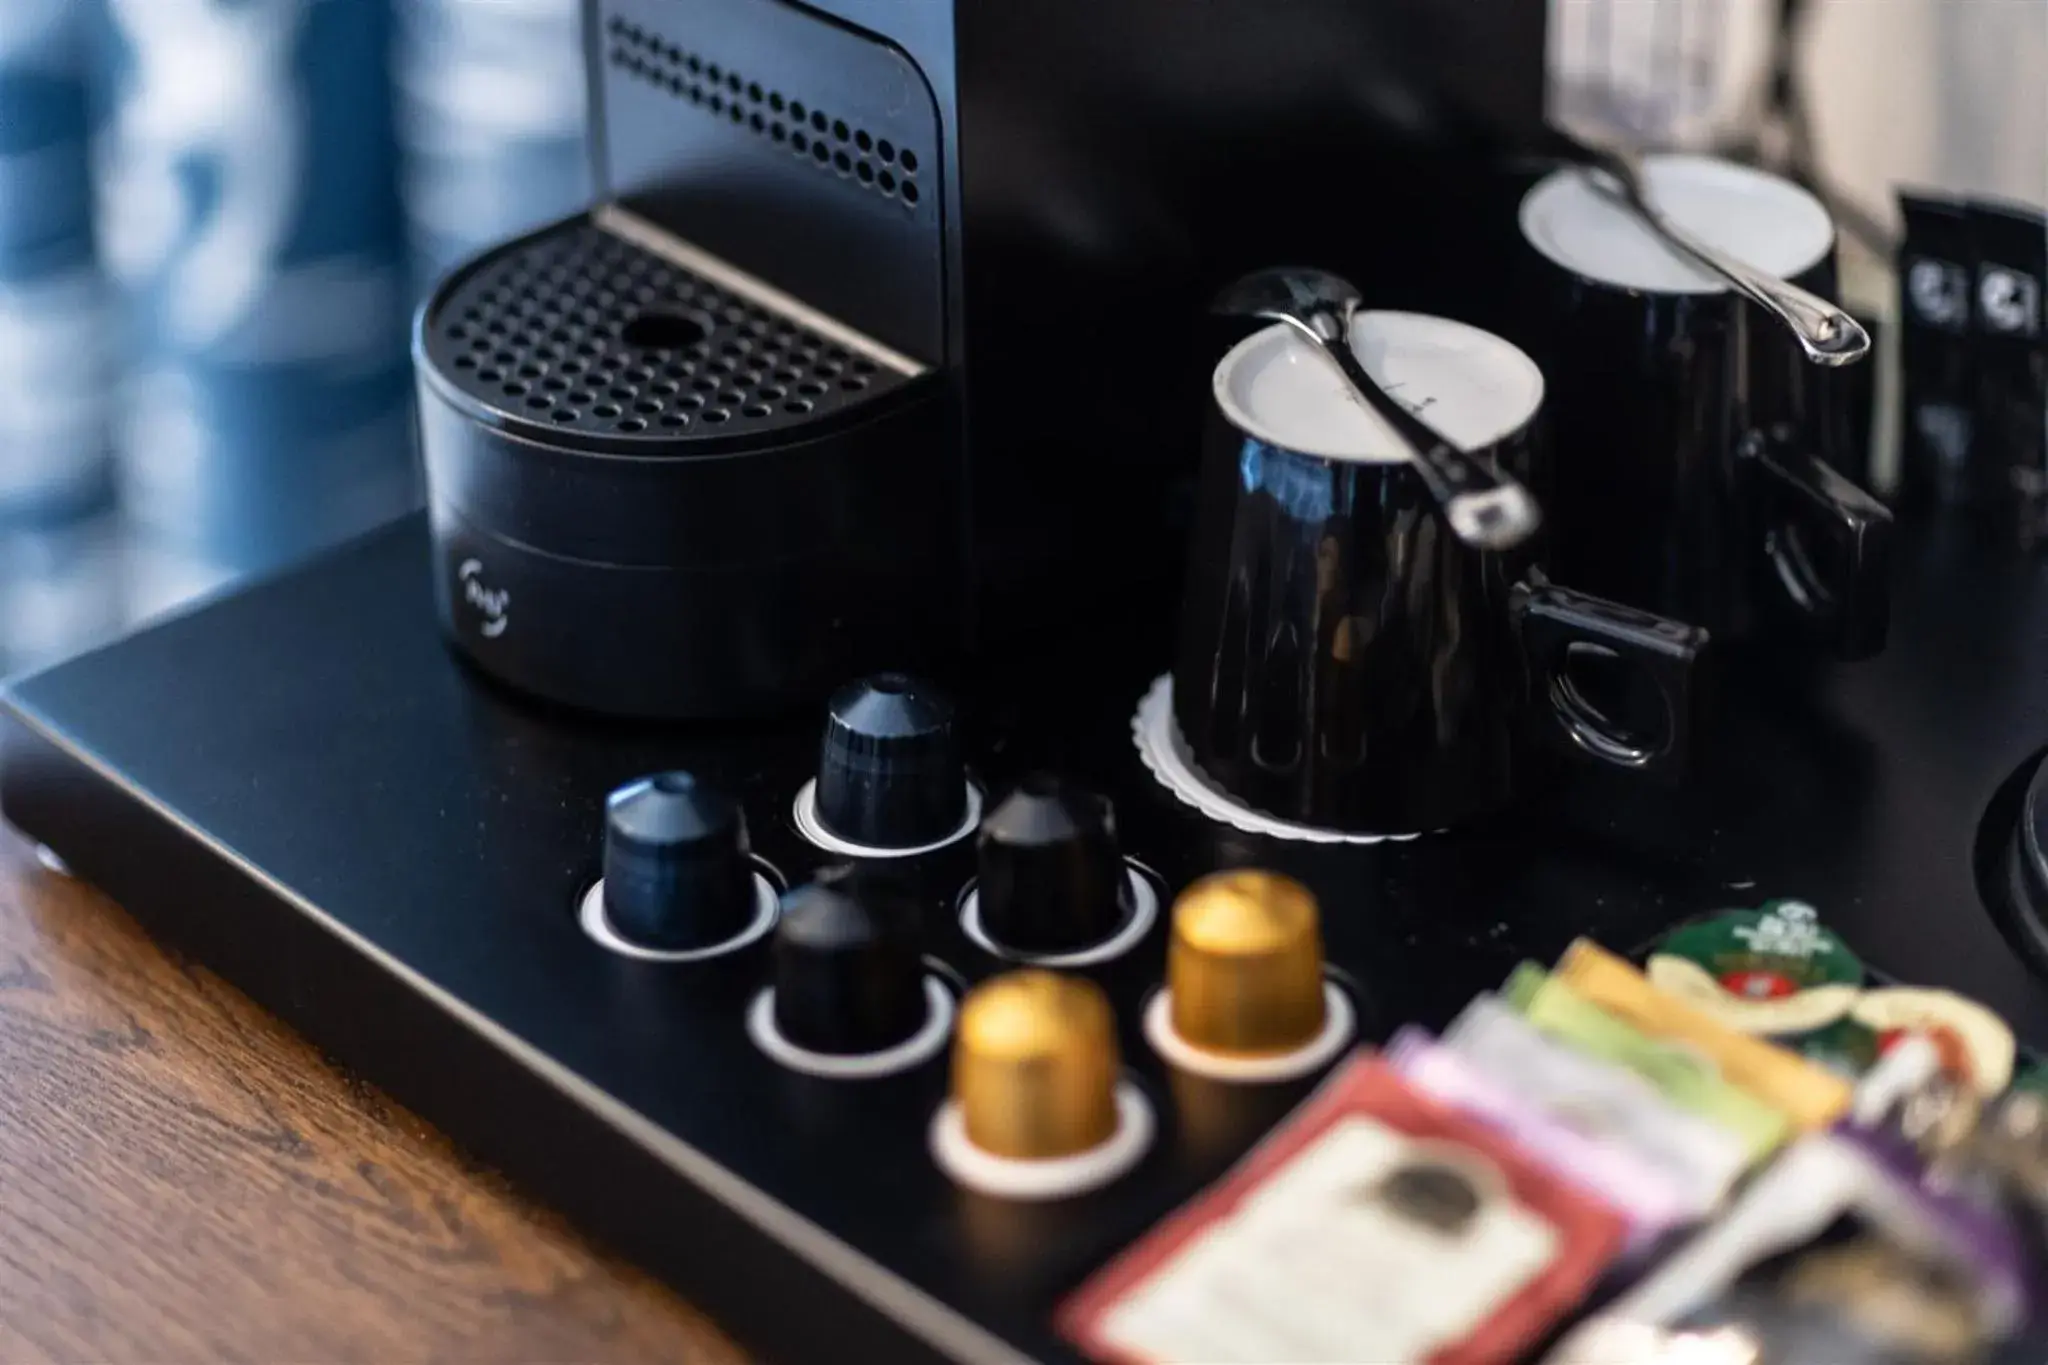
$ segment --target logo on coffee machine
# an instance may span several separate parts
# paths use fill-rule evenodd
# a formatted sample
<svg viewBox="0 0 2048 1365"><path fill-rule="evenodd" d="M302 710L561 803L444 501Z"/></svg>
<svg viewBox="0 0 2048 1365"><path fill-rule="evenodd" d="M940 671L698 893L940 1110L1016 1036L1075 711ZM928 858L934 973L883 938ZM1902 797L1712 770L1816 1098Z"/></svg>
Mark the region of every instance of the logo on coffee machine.
<svg viewBox="0 0 2048 1365"><path fill-rule="evenodd" d="M1980 310L1987 330L2008 335L2033 336L2039 330L2039 282L2031 276L2005 267L1987 265L1981 270L1978 289Z"/></svg>
<svg viewBox="0 0 2048 1365"><path fill-rule="evenodd" d="M484 580L482 563L471 557L458 567L458 578L462 586L463 597L484 619L479 631L486 638L494 639L503 635L509 624L510 590L489 587Z"/></svg>

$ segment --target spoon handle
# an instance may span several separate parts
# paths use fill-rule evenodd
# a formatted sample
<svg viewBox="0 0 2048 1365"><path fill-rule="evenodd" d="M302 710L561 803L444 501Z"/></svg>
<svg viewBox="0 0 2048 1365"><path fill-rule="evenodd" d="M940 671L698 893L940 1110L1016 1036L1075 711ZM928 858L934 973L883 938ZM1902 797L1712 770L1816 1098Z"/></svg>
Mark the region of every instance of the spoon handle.
<svg viewBox="0 0 2048 1365"><path fill-rule="evenodd" d="M1689 256L1780 319L1795 336L1810 361L1828 368L1853 363L1867 354L1872 342L1866 330L1843 310L1803 288L1758 270L1706 243L1661 212L1650 198L1641 160L1634 152L1588 144L1555 125L1546 125L1541 136L1543 148L1565 160L1577 162L1592 187L1632 211L1670 246Z"/></svg>
<svg viewBox="0 0 2048 1365"><path fill-rule="evenodd" d="M1333 336L1320 325L1316 330L1323 349L1343 373L1358 397L1390 426L1412 452L1417 469L1430 493L1442 508L1453 532L1463 541L1483 549L1504 550L1519 544L1533 534L1541 522L1540 507L1518 481L1492 468L1452 445L1379 385L1359 361L1347 340L1349 327L1338 329Z"/></svg>
<svg viewBox="0 0 2048 1365"><path fill-rule="evenodd" d="M1869 333L1846 312L1802 287L1759 270L1705 243L1668 219L1644 199L1636 198L1636 209L1670 242L1727 280L1732 286L1780 319L1793 333L1810 361L1829 367L1845 365L1861 359L1871 348Z"/></svg>

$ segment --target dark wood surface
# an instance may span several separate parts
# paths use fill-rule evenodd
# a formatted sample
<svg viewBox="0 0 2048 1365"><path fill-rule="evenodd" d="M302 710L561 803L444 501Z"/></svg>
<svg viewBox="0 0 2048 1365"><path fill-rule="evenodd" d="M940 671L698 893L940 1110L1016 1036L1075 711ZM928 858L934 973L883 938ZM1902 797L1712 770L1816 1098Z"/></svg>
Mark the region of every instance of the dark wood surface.
<svg viewBox="0 0 2048 1365"><path fill-rule="evenodd" d="M88 888L40 869L17 837L0 832L0 1362L252 1362L732 1362L743 1358L731 1341L659 1285L595 1247L467 1160L437 1133L343 1070L217 977L158 948L119 908Z"/></svg>

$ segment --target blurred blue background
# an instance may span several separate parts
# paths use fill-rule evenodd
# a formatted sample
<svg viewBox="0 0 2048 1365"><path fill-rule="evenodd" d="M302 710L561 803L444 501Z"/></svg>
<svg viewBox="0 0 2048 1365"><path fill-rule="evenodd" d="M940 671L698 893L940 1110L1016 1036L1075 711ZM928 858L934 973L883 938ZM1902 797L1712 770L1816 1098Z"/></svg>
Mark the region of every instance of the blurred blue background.
<svg viewBox="0 0 2048 1365"><path fill-rule="evenodd" d="M0 0L0 671L13 672L74 651L238 577L274 569L407 510L418 498L405 335L414 304L440 273L473 250L580 207L590 194L582 148L583 86L576 0Z"/></svg>

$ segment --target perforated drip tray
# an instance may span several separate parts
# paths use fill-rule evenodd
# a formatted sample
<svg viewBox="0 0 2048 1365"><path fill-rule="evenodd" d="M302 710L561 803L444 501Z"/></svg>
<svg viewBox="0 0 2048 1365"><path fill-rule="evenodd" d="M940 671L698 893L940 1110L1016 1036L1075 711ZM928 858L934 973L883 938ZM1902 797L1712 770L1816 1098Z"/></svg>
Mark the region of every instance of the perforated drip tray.
<svg viewBox="0 0 2048 1365"><path fill-rule="evenodd" d="M421 336L426 360L452 388L504 421L600 438L662 442L682 437L763 433L820 420L868 403L917 376L921 368L823 319L807 319L800 305L783 312L772 305L773 290L749 289L728 270L725 284L607 228L602 209L597 217L577 219L507 245L452 276L429 306ZM673 256L692 257L695 251L679 243Z"/></svg>

